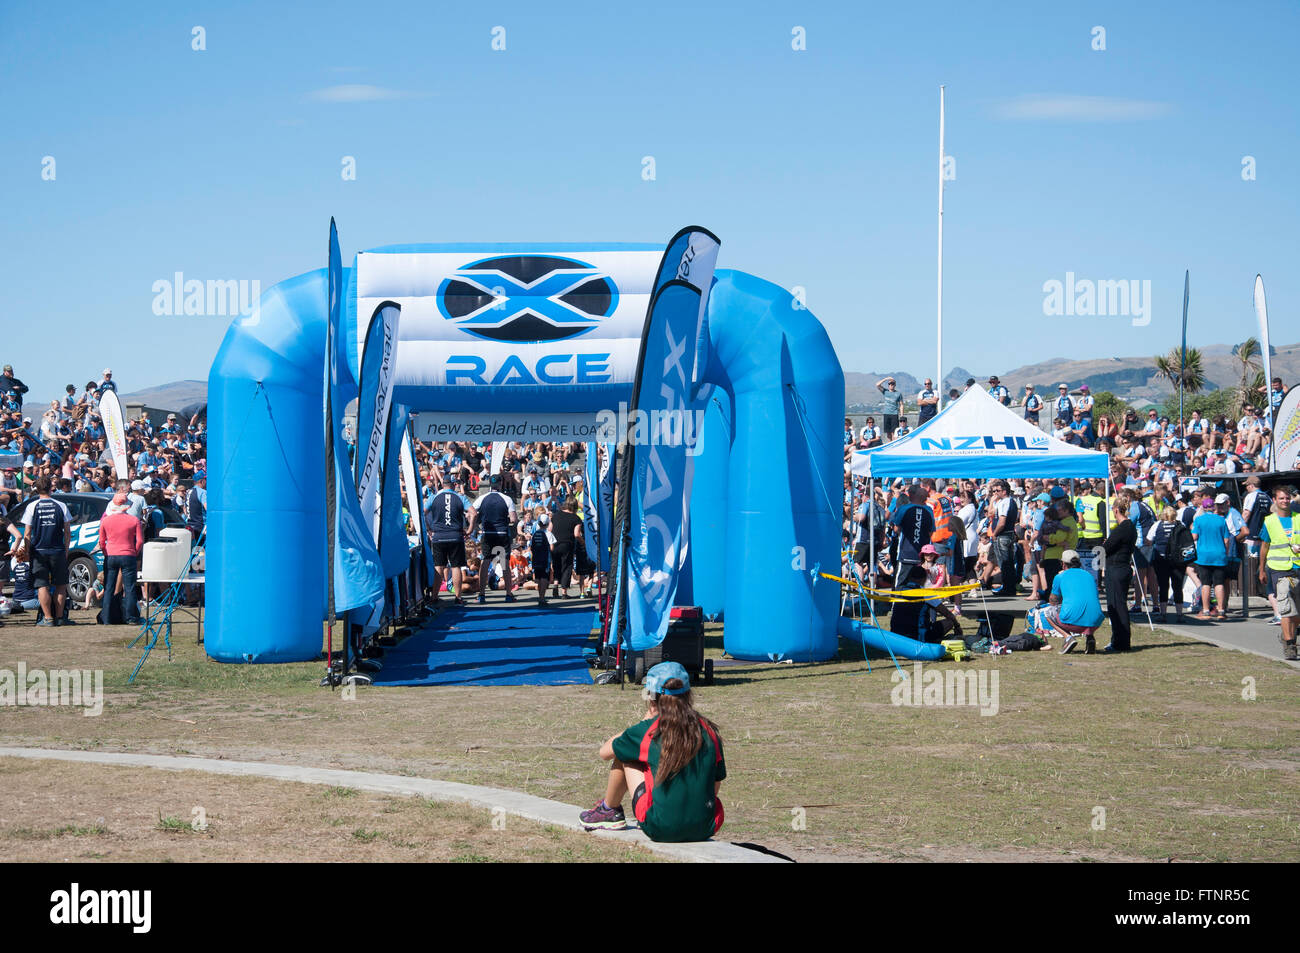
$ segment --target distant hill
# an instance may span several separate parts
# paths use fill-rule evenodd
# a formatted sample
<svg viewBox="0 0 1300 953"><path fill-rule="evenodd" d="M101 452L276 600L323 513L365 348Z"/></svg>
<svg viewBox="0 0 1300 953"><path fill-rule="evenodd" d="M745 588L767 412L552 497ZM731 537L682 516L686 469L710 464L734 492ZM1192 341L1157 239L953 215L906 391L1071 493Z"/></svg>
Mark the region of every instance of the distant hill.
<svg viewBox="0 0 1300 953"><path fill-rule="evenodd" d="M130 403L142 403L152 407L169 410L175 410L195 402L205 402L207 398L207 381L188 380L168 383L135 391L128 394L119 394L119 398L123 404Z"/></svg>
<svg viewBox="0 0 1300 953"><path fill-rule="evenodd" d="M983 385L991 373L996 373L1015 399L1022 398L1024 385L1032 382L1040 392L1054 393L1059 382L1066 382L1073 391L1086 382L1093 392L1110 391L1127 401L1138 404L1157 403L1173 391L1171 385L1157 374L1152 356L1146 356L1075 359L1060 357L1008 370L991 369L975 373L956 366L945 377L946 387L964 388L964 381L971 376ZM1240 366L1233 354L1234 346L1218 344L1200 347L1208 390L1236 387L1240 380ZM878 411L880 398L873 384L888 374L846 372L846 407L851 410ZM1282 377L1287 387L1300 380L1300 344L1273 345L1271 360L1273 375ZM913 400L922 383L908 372L892 372L901 391Z"/></svg>
<svg viewBox="0 0 1300 953"><path fill-rule="evenodd" d="M127 393L119 393L119 400L124 407L129 404L140 404L161 410L176 411L196 402L206 402L207 394L207 381L188 380L172 382ZM48 407L48 403L25 402L23 408L24 414L31 417L37 422Z"/></svg>

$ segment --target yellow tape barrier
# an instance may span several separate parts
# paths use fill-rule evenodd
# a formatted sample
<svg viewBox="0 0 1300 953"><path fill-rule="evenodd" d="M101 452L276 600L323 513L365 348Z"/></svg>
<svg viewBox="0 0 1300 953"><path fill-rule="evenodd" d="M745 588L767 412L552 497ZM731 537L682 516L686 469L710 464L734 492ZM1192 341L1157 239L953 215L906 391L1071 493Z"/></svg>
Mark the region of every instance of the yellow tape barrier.
<svg viewBox="0 0 1300 953"><path fill-rule="evenodd" d="M889 602L912 601L925 601L971 591L978 587L978 583L967 583L962 585L931 588L902 590L861 588L867 595L875 601ZM852 587L856 590L859 588L858 581L822 572L821 577Z"/></svg>

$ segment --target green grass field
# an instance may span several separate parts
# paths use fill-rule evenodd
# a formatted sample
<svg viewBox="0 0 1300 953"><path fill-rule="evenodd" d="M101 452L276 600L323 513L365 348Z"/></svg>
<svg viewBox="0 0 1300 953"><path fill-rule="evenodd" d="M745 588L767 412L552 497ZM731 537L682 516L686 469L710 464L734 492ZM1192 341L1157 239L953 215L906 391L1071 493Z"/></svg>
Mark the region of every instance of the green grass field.
<svg viewBox="0 0 1300 953"><path fill-rule="evenodd" d="M887 658L864 664L859 649L844 647L840 660L814 665L720 663L715 685L698 690L697 705L721 725L730 776L721 789L728 816L724 839L759 842L800 859L1300 860L1300 731L1296 672L1281 663L1135 627L1135 652L1119 657L1028 653L939 664L940 669L998 673L998 712L988 717L974 707L894 705L895 669ZM503 787L585 806L602 794L605 770L595 753L602 740L641 717L643 702L633 686L430 688L362 688L353 699L317 685L324 663L259 666L226 666L207 660L188 626L176 628L174 658L157 651L132 687L125 682L138 654L125 648L133 630L87 626L50 630L10 624L0 631L0 666L103 668L107 698L99 718L66 708L0 709L2 744L192 755L372 770ZM321 815L344 814L344 800L319 802ZM721 656L721 637L713 627L708 653ZM50 827L86 821L52 818Z"/></svg>

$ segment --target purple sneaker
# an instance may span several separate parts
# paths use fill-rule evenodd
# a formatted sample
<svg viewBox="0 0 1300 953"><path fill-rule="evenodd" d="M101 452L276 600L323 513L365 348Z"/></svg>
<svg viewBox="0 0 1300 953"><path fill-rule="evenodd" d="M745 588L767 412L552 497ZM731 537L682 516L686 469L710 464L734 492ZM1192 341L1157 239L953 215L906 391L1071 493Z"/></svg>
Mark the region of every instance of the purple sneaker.
<svg viewBox="0 0 1300 953"><path fill-rule="evenodd" d="M627 829L627 825L624 812L621 806L612 808L608 807L603 799L597 803L593 809L580 813L580 821L587 831L598 829L613 830L622 830Z"/></svg>

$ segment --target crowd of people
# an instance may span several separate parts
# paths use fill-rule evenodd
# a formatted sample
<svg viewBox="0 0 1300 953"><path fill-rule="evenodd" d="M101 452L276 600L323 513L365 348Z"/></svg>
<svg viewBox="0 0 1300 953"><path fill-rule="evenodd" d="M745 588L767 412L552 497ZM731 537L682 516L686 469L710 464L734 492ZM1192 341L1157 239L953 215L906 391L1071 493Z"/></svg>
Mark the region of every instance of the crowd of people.
<svg viewBox="0 0 1300 953"><path fill-rule="evenodd" d="M988 379L988 392L1003 405L1021 411L1025 420L1041 428L1046 422L1053 436L1072 445L1109 453L1116 464L1124 467L1122 483L1138 485L1186 477L1268 470L1272 437L1272 422L1285 394L1281 377L1272 378L1266 407L1244 402L1241 416L1235 420L1222 413L1208 420L1197 409L1189 412L1183 424L1151 407L1142 415L1130 408L1120 418L1094 413L1095 399L1086 382L1073 389L1064 382L1057 384L1055 397L1043 397L1032 383L1025 385L1023 395L1017 400L995 374ZM844 444L846 461L850 452L879 446L910 432L904 397L893 376L878 381L880 416L868 415L862 427L855 429L851 419L846 418ZM912 401L918 406L917 426L926 422L936 414L940 397L928 377ZM967 390L980 384L972 377L965 382ZM948 392L949 401L961 396L955 388Z"/></svg>
<svg viewBox="0 0 1300 953"><path fill-rule="evenodd" d="M416 457L420 473L422 520L439 573L434 592L448 589L458 602L471 595L483 603L488 592L501 591L506 601L514 601L518 590L536 591L539 603L545 605L548 590L555 598L592 595L595 583L595 567L588 558L581 517L584 494L585 445L580 443L508 443L503 446L499 468L494 466L492 443L416 442Z"/></svg>
<svg viewBox="0 0 1300 953"><path fill-rule="evenodd" d="M1274 611L1270 623L1280 625L1285 657L1296 658L1294 619L1300 611L1289 590L1300 568L1300 532L1291 543L1292 489L1277 488L1272 499L1261 490L1259 476L1247 476L1239 508L1219 484L1221 475L1267 469L1269 422L1284 394L1280 378L1272 381L1271 413L1261 418L1249 404L1241 421L1188 419L1188 437L1153 410L1143 425L1132 412L1117 425L1102 416L1094 423L1088 386L1073 395L1063 383L1053 406L1059 439L1111 453L1111 508L1106 508L1107 480L898 480L877 487L869 501L866 481L850 474L851 451L878 446L908 432L895 380L887 377L877 385L885 397L881 428L870 415L859 432L845 419L844 533L845 575L854 574L864 585L935 589L968 581L1001 595L1023 595L1028 602L1066 604L1076 629L1058 629L1069 652L1082 640L1086 651L1093 651L1092 630L1100 623L1091 607L1079 611L1078 575L1065 580L1076 600L1063 600L1058 578L1066 568L1091 574L1093 599L1103 584L1112 632L1109 653L1130 648L1130 612L1151 612L1160 622L1189 613L1204 621L1224 621L1247 554L1259 559L1259 576ZM961 593L948 598L894 607L904 618L891 620L892 631L934 642L953 629L963 613ZM1021 406L1031 422L1048 408L1030 385ZM1009 407L1010 394L996 376L989 379L989 393ZM917 400L923 411L934 394L929 380Z"/></svg>
<svg viewBox="0 0 1300 953"><path fill-rule="evenodd" d="M38 625L57 625L72 622L67 589L70 532L76 516L57 493L113 493L102 514L94 551L103 558L102 568L79 607L101 606L99 621L139 622L141 594L148 598L148 589L135 585L144 542L156 535L166 523L165 506L181 515L195 540L201 540L206 523L206 425L200 414L184 422L173 412L157 427L147 414L123 423L128 477L118 478L99 409L104 393L118 390L109 367L98 381L88 381L81 393L70 383L62 400L51 402L36 426L23 412L23 397L29 389L7 364L0 375L0 453L22 463L0 470L0 574L13 582L11 609L38 609Z"/></svg>

